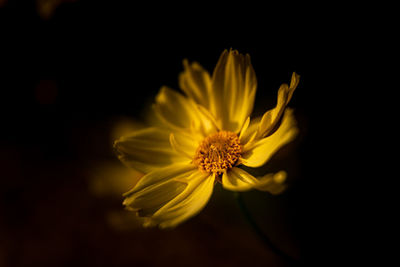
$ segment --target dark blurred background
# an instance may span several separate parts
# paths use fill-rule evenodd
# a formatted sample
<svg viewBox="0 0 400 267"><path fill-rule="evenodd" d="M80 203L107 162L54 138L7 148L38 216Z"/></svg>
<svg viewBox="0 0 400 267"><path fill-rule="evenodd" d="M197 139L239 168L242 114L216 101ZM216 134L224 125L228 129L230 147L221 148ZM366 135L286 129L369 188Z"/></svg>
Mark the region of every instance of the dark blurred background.
<svg viewBox="0 0 400 267"><path fill-rule="evenodd" d="M275 9L268 6L232 5L219 6L200 2L174 6L169 3L150 2L146 5L116 1L52 0L22 1L0 0L0 89L1 93L0 186L0 266L290 266L285 260L274 254L251 230L242 216L231 192L224 191L218 184L208 206L197 216L173 230L142 229L132 213L123 210L121 194L130 189L138 174L128 170L118 162L111 147L114 139L140 125L146 109L162 85L167 85L178 90L178 75L182 70L182 60L198 61L211 73L222 50L232 48L251 55L258 82L254 116L260 115L275 105L277 91L281 83L289 82L293 70L301 75L300 84L290 104L295 110L300 130L297 140L280 151L266 169L285 169L288 173L288 190L278 197L258 192L244 193L244 200L262 229L278 247L307 266L328 266L345 255L345 245L337 245L343 234L339 229L346 219L335 207L340 201L336 193L344 184L336 178L342 171L333 167L341 164L339 158L332 164L332 150L338 142L333 136L341 134L338 128L345 126L331 123L333 118L342 112L331 109L336 94L344 93L345 89L334 85L335 78L347 75L344 68L336 68L338 63L351 64L343 61L343 52L350 55L352 48L332 24L321 24L324 12L305 23L306 15L296 11L296 7Z"/></svg>

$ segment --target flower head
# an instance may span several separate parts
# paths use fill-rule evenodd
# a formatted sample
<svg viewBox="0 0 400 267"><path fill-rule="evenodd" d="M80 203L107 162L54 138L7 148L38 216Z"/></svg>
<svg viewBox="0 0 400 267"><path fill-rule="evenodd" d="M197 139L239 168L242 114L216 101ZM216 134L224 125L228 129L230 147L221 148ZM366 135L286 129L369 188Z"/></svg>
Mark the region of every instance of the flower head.
<svg viewBox="0 0 400 267"><path fill-rule="evenodd" d="M124 205L129 209L136 211L138 215L145 218L145 226L173 227L200 212L209 200L216 182L220 182L225 189L236 191L255 189L277 193L281 192L286 175L284 171L268 174L262 177L254 177L239 166L259 167L265 164L273 155L278 150L293 139L297 133L296 123L291 109L286 108L299 81L299 75L293 73L290 84L282 84L278 91L277 105L261 117L249 120L253 107L257 84L256 77L248 55L239 54L236 50L225 51L221 55L212 76L197 63L184 62L184 70L179 77L179 84L184 94L177 92L166 87L162 87L153 106L156 117L152 127L146 128L120 138L114 144L120 160L127 165L144 173L143 177L125 196Z"/></svg>

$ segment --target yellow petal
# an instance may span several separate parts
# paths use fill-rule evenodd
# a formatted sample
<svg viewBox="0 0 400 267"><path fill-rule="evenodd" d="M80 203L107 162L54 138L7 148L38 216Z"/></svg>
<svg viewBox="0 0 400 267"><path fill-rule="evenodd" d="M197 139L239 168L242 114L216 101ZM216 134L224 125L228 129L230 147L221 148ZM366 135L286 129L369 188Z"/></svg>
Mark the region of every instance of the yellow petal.
<svg viewBox="0 0 400 267"><path fill-rule="evenodd" d="M118 158L126 165L142 172L147 173L153 170L167 166L174 162L187 161L187 159L173 150L170 144L169 139L170 132L164 129L158 128L147 128L132 133L131 135L122 137L114 143L114 147L118 155Z"/></svg>
<svg viewBox="0 0 400 267"><path fill-rule="evenodd" d="M258 180L254 177L245 171L239 168L235 167L230 170L226 172L224 172L222 179L222 184L224 188L233 191L246 191L252 189L258 182Z"/></svg>
<svg viewBox="0 0 400 267"><path fill-rule="evenodd" d="M177 92L166 87L162 87L156 98L156 102L154 106L155 113L157 117L166 127L175 132L180 132L183 134L189 134L193 137L194 136L201 139L204 138L208 131L215 131L215 125L200 106L191 99Z"/></svg>
<svg viewBox="0 0 400 267"><path fill-rule="evenodd" d="M241 162L245 165L251 167L259 167L265 164L271 157L276 152L283 146L293 140L297 134L298 130L296 126L296 122L291 109L287 109L284 115L281 123L277 130L271 135L265 138L249 143L244 146L244 153L242 157Z"/></svg>
<svg viewBox="0 0 400 267"><path fill-rule="evenodd" d="M138 215L142 217L151 216L164 205L174 198L184 190L187 185L183 183L178 181L170 180L166 181L158 184L158 186L154 186L149 190L143 190L135 194L135 198L129 206L130 209L138 211Z"/></svg>
<svg viewBox="0 0 400 267"><path fill-rule="evenodd" d="M195 154L195 152L199 144L199 143L192 139L189 136L178 133L171 133L170 136L170 143L173 149L182 155L188 158L188 159L192 160Z"/></svg>
<svg viewBox="0 0 400 267"><path fill-rule="evenodd" d="M246 131L250 124L250 117L248 117L242 126L241 131L240 129L239 139L241 142L243 139L243 137L246 132ZM240 143L244 144L242 142Z"/></svg>
<svg viewBox="0 0 400 267"><path fill-rule="evenodd" d="M199 105L197 107L201 120L202 124L200 128L204 136L205 137L220 130L220 129L216 120L212 114L206 109L203 106Z"/></svg>
<svg viewBox="0 0 400 267"><path fill-rule="evenodd" d="M211 98L215 101L211 102L210 110L219 121L218 122L222 129L237 132L241 129L243 124L252 111L253 107L257 84L255 73L251 64L250 57L251 56L239 54L236 50L224 51L221 55L213 73L212 80L212 94Z"/></svg>
<svg viewBox="0 0 400 267"><path fill-rule="evenodd" d="M287 177L286 172L282 171L265 175L266 176L256 178L247 172L239 168L235 167L229 171L224 173L222 179L222 183L224 188L232 191L247 191L251 189L257 189L261 191L267 191L273 194L278 194L282 192L287 186L283 183Z"/></svg>
<svg viewBox="0 0 400 267"><path fill-rule="evenodd" d="M161 168L151 172L141 178L134 188L124 194L125 199L123 203L128 209L139 211L139 213L148 215L153 213L166 203L175 197L185 188L185 183L174 179L176 178L189 177L195 172L198 172L192 164L184 164L174 164L167 167Z"/></svg>
<svg viewBox="0 0 400 267"><path fill-rule="evenodd" d="M181 163L175 163L166 167L155 170L143 176L135 186L135 187L123 195L126 197L141 190L145 189L157 184L157 183L166 181L170 179L189 176L188 173L191 174L197 169L193 164Z"/></svg>
<svg viewBox="0 0 400 267"><path fill-rule="evenodd" d="M282 84L278 91L277 103L276 107L266 112L263 116L259 125L257 137L262 138L272 134L281 118L287 105L292 97L294 91L298 85L300 76L294 72L292 75L290 86L286 84Z"/></svg>
<svg viewBox="0 0 400 267"><path fill-rule="evenodd" d="M173 227L195 215L205 206L212 194L215 179L214 176L194 170L181 169L177 168L170 168L158 172L151 177L146 179L149 181L145 184L139 185L126 194L126 198L124 204L133 210L138 211L138 215L148 217L144 225L147 226L155 226L159 225L162 228Z"/></svg>
<svg viewBox="0 0 400 267"><path fill-rule="evenodd" d="M173 90L166 87L162 87L160 91L156 97L156 101L155 108L157 113L164 121L167 125L173 128L181 128L186 129L190 128L192 122L197 122L198 118L196 110L195 103L186 97L179 93Z"/></svg>
<svg viewBox="0 0 400 267"><path fill-rule="evenodd" d="M187 186L178 196L154 214L153 218L153 222L158 222L161 228L166 228L173 227L198 214L208 202L212 194L214 185L215 177L211 175L197 171L197 172L187 179Z"/></svg>
<svg viewBox="0 0 400 267"><path fill-rule="evenodd" d="M180 74L179 78L179 82L180 88L184 91L187 96L191 98L197 103L205 107L205 108L209 108L211 87L211 79L209 73L202 68L197 62L190 64L186 59L183 62L184 67L184 71Z"/></svg>
<svg viewBox="0 0 400 267"><path fill-rule="evenodd" d="M261 120L261 117L257 117L250 120L248 125L245 124L247 124L247 120L245 123L240 133L240 143L243 145L245 145L250 142L254 139L257 132L258 126Z"/></svg>
<svg viewBox="0 0 400 267"><path fill-rule="evenodd" d="M263 191L267 191L273 194L278 194L285 190L287 185L283 184L286 179L287 175L288 174L284 171L280 171L280 172L273 174L275 173L268 174L264 176L259 179L259 183L254 187L257 189Z"/></svg>

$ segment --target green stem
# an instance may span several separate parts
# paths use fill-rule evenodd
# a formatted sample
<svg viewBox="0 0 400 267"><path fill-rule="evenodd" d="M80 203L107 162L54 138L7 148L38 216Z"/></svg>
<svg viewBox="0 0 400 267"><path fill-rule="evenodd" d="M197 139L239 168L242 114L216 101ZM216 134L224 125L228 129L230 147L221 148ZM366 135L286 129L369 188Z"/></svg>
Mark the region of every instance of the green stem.
<svg viewBox="0 0 400 267"><path fill-rule="evenodd" d="M246 206L244 200L240 192L235 192L234 194L239 206L241 211L246 219L248 223L252 228L253 230L269 249L289 263L293 266L297 266L298 262L274 245L268 237L261 229L256 222L250 213L250 212Z"/></svg>

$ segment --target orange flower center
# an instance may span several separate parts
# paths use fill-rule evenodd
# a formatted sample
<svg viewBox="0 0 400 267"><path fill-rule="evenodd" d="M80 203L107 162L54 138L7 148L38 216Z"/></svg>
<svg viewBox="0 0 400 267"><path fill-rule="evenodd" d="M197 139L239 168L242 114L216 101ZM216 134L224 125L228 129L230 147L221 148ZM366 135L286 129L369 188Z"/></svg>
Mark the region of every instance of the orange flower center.
<svg viewBox="0 0 400 267"><path fill-rule="evenodd" d="M210 173L215 173L219 175L224 171L233 167L237 162L241 155L242 151L242 147L240 143L239 138L235 133L227 131L221 131L214 134L210 135L203 140L196 151L193 161L196 166L201 170Z"/></svg>

